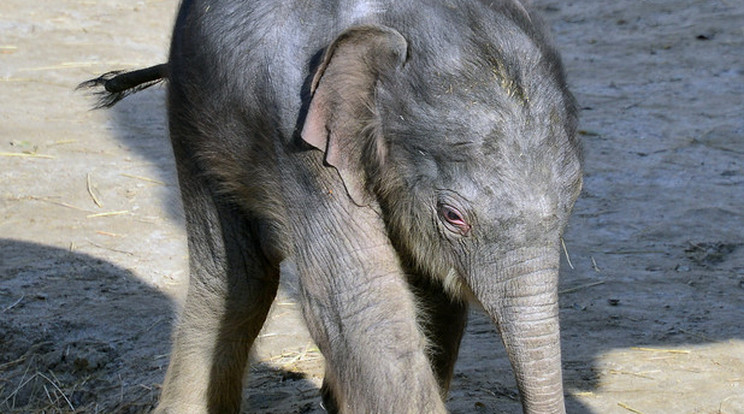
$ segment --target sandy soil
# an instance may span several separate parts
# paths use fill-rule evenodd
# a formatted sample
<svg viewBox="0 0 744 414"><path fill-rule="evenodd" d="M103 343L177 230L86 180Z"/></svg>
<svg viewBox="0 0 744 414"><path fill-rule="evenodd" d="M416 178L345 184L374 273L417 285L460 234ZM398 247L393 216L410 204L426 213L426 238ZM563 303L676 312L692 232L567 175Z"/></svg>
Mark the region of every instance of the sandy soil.
<svg viewBox="0 0 744 414"><path fill-rule="evenodd" d="M744 413L744 124L744 3L738 0L578 0L574 1L536 0L553 29L564 56L570 82L582 106L582 131L586 156L585 188L565 237L568 255L563 267L561 308L567 405L571 413ZM164 61L176 1L2 0L0 14L0 413L141 412L155 402L168 360L170 327L186 282L184 231L165 124L162 89L149 90L124 101L112 111L87 111L91 100L72 90L77 83L108 70L139 67ZM286 281L260 342L247 380L245 413L320 413L318 393L323 362L301 323L291 281ZM515 384L495 330L483 316L474 311L464 343L448 404L453 413L519 413Z"/></svg>

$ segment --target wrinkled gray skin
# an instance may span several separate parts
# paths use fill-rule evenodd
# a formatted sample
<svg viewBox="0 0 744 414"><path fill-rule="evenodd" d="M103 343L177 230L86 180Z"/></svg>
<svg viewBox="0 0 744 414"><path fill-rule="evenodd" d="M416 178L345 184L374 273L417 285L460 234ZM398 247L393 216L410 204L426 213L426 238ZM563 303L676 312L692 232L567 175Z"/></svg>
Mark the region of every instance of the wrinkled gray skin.
<svg viewBox="0 0 744 414"><path fill-rule="evenodd" d="M323 397L328 411L347 413L442 413L466 318L467 302L481 305L499 328L511 360L526 413L563 413L557 295L560 236L581 185L580 154L575 136L576 108L564 82L560 61L537 17L517 1L373 1L336 0L292 1L184 0L179 13L172 42L168 94L170 129L185 209L189 242L191 279L157 413L234 413L240 410L242 379L249 351L277 291L280 262L299 274L302 308L311 333L327 360Z"/></svg>

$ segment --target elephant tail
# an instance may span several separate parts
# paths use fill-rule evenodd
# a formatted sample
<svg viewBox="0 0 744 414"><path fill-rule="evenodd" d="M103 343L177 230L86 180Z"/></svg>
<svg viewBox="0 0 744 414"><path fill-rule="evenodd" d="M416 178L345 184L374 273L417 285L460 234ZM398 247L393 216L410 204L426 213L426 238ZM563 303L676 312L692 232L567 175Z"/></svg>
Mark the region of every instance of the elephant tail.
<svg viewBox="0 0 744 414"><path fill-rule="evenodd" d="M113 71L105 73L98 77L84 82L78 85L76 89L88 89L92 90L92 94L97 96L97 101L93 109L109 108L113 106L122 99L130 95L150 87L166 80L168 77L169 68L167 63L164 63L145 68L129 71Z"/></svg>

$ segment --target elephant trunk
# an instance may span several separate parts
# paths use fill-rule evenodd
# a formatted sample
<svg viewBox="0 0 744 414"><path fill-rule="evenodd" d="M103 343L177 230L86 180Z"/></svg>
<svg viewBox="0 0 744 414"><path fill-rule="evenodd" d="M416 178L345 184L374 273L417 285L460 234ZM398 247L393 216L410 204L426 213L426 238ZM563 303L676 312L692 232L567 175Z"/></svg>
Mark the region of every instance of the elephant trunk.
<svg viewBox="0 0 744 414"><path fill-rule="evenodd" d="M511 251L500 259L496 276L497 282L492 284L484 283L482 292L473 292L498 326L516 378L525 414L544 414L565 413L562 379L557 289L558 282L559 250L553 246L544 248L530 248Z"/></svg>

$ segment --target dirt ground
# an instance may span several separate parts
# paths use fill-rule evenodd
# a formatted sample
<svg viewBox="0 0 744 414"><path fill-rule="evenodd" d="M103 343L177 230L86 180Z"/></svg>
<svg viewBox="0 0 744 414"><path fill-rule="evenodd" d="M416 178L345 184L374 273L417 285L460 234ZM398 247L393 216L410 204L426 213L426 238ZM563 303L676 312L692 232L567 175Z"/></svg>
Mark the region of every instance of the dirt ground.
<svg viewBox="0 0 744 414"><path fill-rule="evenodd" d="M581 130L586 154L585 188L564 239L567 252L563 267L561 309L567 405L570 413L744 413L744 51L744 3L739 0L536 0L562 49L570 83L583 109ZM162 87L131 97L110 111L88 111L91 99L73 91L75 84L108 70L133 68L164 62L176 0L3 0L0 6L0 413L132 413L147 410L156 400L168 360L170 328L187 280L183 221L165 123ZM294 296L294 281L285 281L253 359L245 388L245 413L322 413L318 394L323 361L303 327ZM514 381L494 327L479 312L473 312L448 402L452 413L520 413Z"/></svg>

